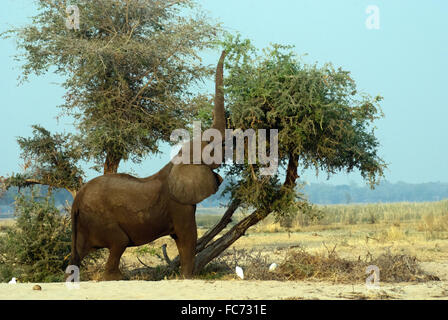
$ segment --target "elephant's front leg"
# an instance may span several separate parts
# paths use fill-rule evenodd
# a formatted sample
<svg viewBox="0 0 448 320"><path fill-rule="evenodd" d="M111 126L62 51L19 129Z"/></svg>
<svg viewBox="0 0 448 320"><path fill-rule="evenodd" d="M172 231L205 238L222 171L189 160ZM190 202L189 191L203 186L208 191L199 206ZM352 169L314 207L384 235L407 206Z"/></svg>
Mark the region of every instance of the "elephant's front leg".
<svg viewBox="0 0 448 320"><path fill-rule="evenodd" d="M184 278L191 278L193 274L196 250L197 236L197 228L195 218L195 210L192 210L192 212L183 212L182 216L178 216L178 219L174 219L175 240L179 253L180 260L181 274Z"/></svg>
<svg viewBox="0 0 448 320"><path fill-rule="evenodd" d="M193 274L194 268L196 245L197 238L196 233L192 230L190 235L187 237L178 236L176 240L176 244L179 252L180 260L180 267L181 275L185 278L191 278Z"/></svg>

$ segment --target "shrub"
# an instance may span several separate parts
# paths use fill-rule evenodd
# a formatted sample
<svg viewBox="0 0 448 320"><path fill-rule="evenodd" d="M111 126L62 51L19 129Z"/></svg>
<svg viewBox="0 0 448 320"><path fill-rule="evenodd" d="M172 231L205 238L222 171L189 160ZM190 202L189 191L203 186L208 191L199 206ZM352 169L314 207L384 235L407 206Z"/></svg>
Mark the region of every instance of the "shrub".
<svg viewBox="0 0 448 320"><path fill-rule="evenodd" d="M64 280L64 271L68 263L70 255L71 237L70 218L68 214L62 214L56 207L53 198L48 195L46 197L38 196L34 189L31 195L20 194L16 197L15 208L16 224L8 229L5 235L0 238L0 282L8 281L14 276L22 282L51 282Z"/></svg>
<svg viewBox="0 0 448 320"><path fill-rule="evenodd" d="M278 280L299 280L310 279L329 280L338 283L349 283L364 282L366 278L366 267L370 265L377 266L380 270L380 282L387 282L433 281L440 281L438 277L423 271L420 267L417 258L404 254L392 254L389 250L381 254L375 258L369 253L362 260L360 256L357 260L349 260L339 257L334 248L326 254L313 254L306 252L301 246L298 249L290 250L274 274Z"/></svg>
<svg viewBox="0 0 448 320"><path fill-rule="evenodd" d="M327 249L328 253L311 253L306 251L301 245L289 248L283 260L278 263L278 267L271 273L268 266L273 262L269 255L265 255L262 251L232 250L228 250L214 261L221 265L221 274L227 273L235 278L235 265L244 268L244 278L250 280L268 280L287 281L320 280L331 281L335 283L364 283L367 277L366 272L367 265L376 265L380 270L380 282L440 281L438 277L427 273L422 270L416 257L403 254L394 254L389 251L384 252L375 258L369 253L363 258L359 257L355 260L350 260L340 257L336 251L336 246L332 249Z"/></svg>

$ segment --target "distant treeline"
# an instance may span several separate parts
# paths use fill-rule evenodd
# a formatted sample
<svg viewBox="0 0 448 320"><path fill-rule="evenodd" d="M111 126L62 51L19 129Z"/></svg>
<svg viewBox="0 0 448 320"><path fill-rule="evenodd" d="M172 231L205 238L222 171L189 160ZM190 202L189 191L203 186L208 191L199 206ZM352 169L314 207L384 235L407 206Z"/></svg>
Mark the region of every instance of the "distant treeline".
<svg viewBox="0 0 448 320"><path fill-rule="evenodd" d="M306 186L303 192L307 195L309 200L313 203L320 204L337 204L360 203L376 203L381 202L385 203L392 202L417 202L436 201L448 199L448 183L435 182L416 184L412 184L401 182L395 183L383 182L373 190L367 186L351 185L341 185L335 186L322 183L316 184L311 184Z"/></svg>
<svg viewBox="0 0 448 320"><path fill-rule="evenodd" d="M0 197L0 218L12 217L13 216L15 196L16 197L18 193L18 188L13 187L15 188L11 188ZM72 197L70 193L64 189L53 189L52 193L54 196L55 204L59 207L65 205L67 200L70 204L72 201ZM38 189L40 189L40 196L46 196L48 192L48 186L42 186ZM24 188L20 191L25 194L30 194L31 192L30 188Z"/></svg>
<svg viewBox="0 0 448 320"><path fill-rule="evenodd" d="M394 202L415 202L438 201L444 199L448 199L448 183L435 182L431 183L412 184L401 182L395 183L383 182L373 190L366 186L360 186L355 184L349 185L331 185L323 183L313 183L305 186L302 191L311 202L315 204L334 204ZM14 204L14 199L18 192L17 188L12 188L0 198L0 218L12 216ZM213 195L198 205L201 207L216 207L227 203L227 199L221 195L221 191ZM70 193L65 190L53 190L56 206L63 206L67 201L71 204L72 198ZM41 187L41 195L47 195L47 187ZM29 194L29 190L25 189L21 191ZM223 190L225 186L223 186L219 189Z"/></svg>
<svg viewBox="0 0 448 320"><path fill-rule="evenodd" d="M313 183L306 185L304 189L300 190L308 198L311 203L318 204L338 204L361 203L377 203L381 202L385 203L396 202L417 202L436 201L448 199L448 183L434 182L430 183L412 184L402 182L394 183L390 183L386 181L382 183L373 190L369 187L365 185L333 185L322 183ZM226 202L226 199L221 197L219 192L202 202L201 205L205 207L214 207Z"/></svg>

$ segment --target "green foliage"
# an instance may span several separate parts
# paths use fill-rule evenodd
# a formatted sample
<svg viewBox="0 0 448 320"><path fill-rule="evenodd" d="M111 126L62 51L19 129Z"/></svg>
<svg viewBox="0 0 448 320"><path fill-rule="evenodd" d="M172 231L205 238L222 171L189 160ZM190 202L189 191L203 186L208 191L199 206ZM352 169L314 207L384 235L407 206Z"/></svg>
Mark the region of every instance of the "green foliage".
<svg viewBox="0 0 448 320"><path fill-rule="evenodd" d="M148 245L143 245L145 246L140 246L135 249L135 253L136 253L139 255L150 255L156 257L158 257L162 259L162 252L160 248L158 248Z"/></svg>
<svg viewBox="0 0 448 320"><path fill-rule="evenodd" d="M296 201L295 204L295 210L290 210L287 214L279 215L275 215L275 222L279 222L281 227L289 229L292 227L295 221L301 226L306 226L318 223L325 218L325 211L320 210L318 206L311 204L307 201Z"/></svg>
<svg viewBox="0 0 448 320"><path fill-rule="evenodd" d="M213 112L214 106L211 100L207 100L205 97L200 96L196 99L195 103L197 106L197 112L195 116L195 121L200 121L203 128L210 128L212 124L213 120Z"/></svg>
<svg viewBox="0 0 448 320"><path fill-rule="evenodd" d="M244 209L257 208L263 208L281 214L287 214L294 209L295 201L298 200L298 194L292 189L282 187L278 176L260 176L255 173L256 168L250 165L246 164L244 165L235 165L228 167L227 174L233 177L224 191L224 193L231 193L231 198L241 202L240 207Z"/></svg>
<svg viewBox="0 0 448 320"><path fill-rule="evenodd" d="M25 162L24 169L24 173L12 175L3 182L7 189L14 186L21 188L34 184L42 184L51 186L57 188L64 188L72 192L78 190L82 184L84 174L78 163L82 156L82 148L74 136L70 134L52 134L47 130L40 126L35 125L33 128L33 138L18 138L18 142L22 151L21 156Z"/></svg>
<svg viewBox="0 0 448 320"><path fill-rule="evenodd" d="M265 50L263 56L250 59L246 57L247 62L231 61L230 74L226 81L233 126L244 129L250 128L259 129L279 129L279 152L282 159L292 154L298 156L304 168L313 167L332 173L344 169L349 172L356 168L373 184L382 173L384 166L383 162L377 155L378 142L370 125L375 120L382 116L378 105L382 97L371 98L364 94L358 94L354 80L350 77L350 73L341 69L336 69L330 64L326 64L321 67L305 65L286 46L275 45Z"/></svg>
<svg viewBox="0 0 448 320"><path fill-rule="evenodd" d="M55 206L53 200L49 197L38 197L34 191L30 197L20 194L16 197L15 214L17 218L14 226L9 229L5 235L0 237L0 281L7 281L14 277L18 278L20 282L45 282L64 281L64 269L68 264L71 240L70 219L68 215L63 215Z"/></svg>
<svg viewBox="0 0 448 320"><path fill-rule="evenodd" d="M372 98L368 94L358 93L355 83L347 70L337 69L329 63L322 66L303 64L289 46L273 45L259 54L247 40L242 40L238 37L229 37L223 45L233 51L228 55L226 68L229 74L225 81L226 99L230 114L231 127L244 129L278 129L279 163L285 168L288 163L290 176L295 182L297 169L315 168L317 175L321 170L329 175L342 171L350 172L357 169L372 187L378 183L383 174L385 163L377 154L379 143L374 134L373 122L382 116L378 103L383 99L379 96ZM279 185L281 173L275 177L264 177L259 175L259 166L244 164L231 167L228 171L235 181L228 191L247 205L285 214L293 210L294 202L301 198L292 189L296 183Z"/></svg>
<svg viewBox="0 0 448 320"><path fill-rule="evenodd" d="M108 158L113 162L130 159L137 163L147 154L159 152L159 141L169 142L170 133L175 129L184 128L204 102L192 93L193 86L212 74L212 69L202 64L197 52L214 46L221 27L209 23L204 13L199 9L194 0L95 0L53 1L39 0L39 13L32 18L33 24L9 30L2 36L16 37L21 54L16 57L22 62L22 80L27 80L31 74L41 75L51 70L64 77L65 103L61 106L66 113L75 117L77 127L82 137L86 160L95 160L99 169ZM76 5L80 11L80 30L70 30L65 27L67 5Z"/></svg>

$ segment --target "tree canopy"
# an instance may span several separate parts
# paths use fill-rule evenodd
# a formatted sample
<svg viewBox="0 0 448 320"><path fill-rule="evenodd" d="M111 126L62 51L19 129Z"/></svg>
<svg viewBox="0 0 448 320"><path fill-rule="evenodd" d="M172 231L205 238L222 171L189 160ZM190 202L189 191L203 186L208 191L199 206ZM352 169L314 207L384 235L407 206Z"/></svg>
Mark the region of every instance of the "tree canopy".
<svg viewBox="0 0 448 320"><path fill-rule="evenodd" d="M263 55L251 56L246 51L244 56L235 55L228 59L230 74L226 79L227 101L230 111L232 127L239 128L268 129L275 128L279 130L279 159L284 160L291 156L299 160L301 167L306 168L313 167L317 170L332 174L342 170L350 172L356 168L371 185L375 184L382 175L385 163L378 155L379 142L374 133L373 122L383 116L379 106L382 97L378 96L374 97L358 92L355 82L351 77L350 72L334 67L330 62L321 66L304 64L288 46L274 45L263 51Z"/></svg>
<svg viewBox="0 0 448 320"><path fill-rule="evenodd" d="M357 169L372 188L377 184L383 175L386 165L378 154L379 142L375 135L374 121L383 116L379 105L382 99L380 96L371 97L367 94L358 92L355 81L351 77L350 72L335 67L330 63L308 65L301 61L294 52L292 47L275 44L259 53L251 44L249 40L242 40L238 37L229 37L225 43L228 53L226 68L228 75L224 81L230 128L253 129L278 129L278 159L281 169L276 174L269 176L260 174L260 164L251 164L247 161L243 164L227 164L227 175L232 181L225 191L231 195L230 205L220 222L199 240L199 252L196 265L199 269L243 235L247 229L273 212L280 218L306 208L308 206L297 191L300 174L304 169L314 168L317 174L322 171L329 175L342 171L349 172ZM226 227L236 209L242 206L253 211L220 238L211 240ZM267 150L270 146L268 137Z"/></svg>
<svg viewBox="0 0 448 320"><path fill-rule="evenodd" d="M278 155L280 164L284 167L292 165L300 170L314 168L317 174L322 171L329 175L341 171L350 172L357 169L373 188L383 175L385 164L378 154L379 141L375 136L374 121L383 116L378 103L383 99L379 96L372 97L367 94L358 92L356 85L349 72L340 68L336 69L330 62L321 66L304 64L288 46L274 45L264 50L262 54L258 54L248 41L244 42L236 38L233 44L234 49L227 61L229 74L225 82L231 127L246 129L278 129ZM256 205L260 199L254 199L253 187L251 192L244 193L239 189L239 197L251 197L250 205ZM243 176L248 166L232 168L232 176ZM246 183L253 179L254 175L247 175ZM264 180L260 177L257 182ZM290 167L297 174L297 170Z"/></svg>
<svg viewBox="0 0 448 320"><path fill-rule="evenodd" d="M72 1L58 0L38 0L39 13L32 18L32 24L7 31L4 36L14 37L21 52L16 56L22 63L22 80L27 80L30 74L40 75L52 71L64 78L63 86L66 90L65 101L61 107L64 114L74 115L86 159L95 161L98 167L103 167L105 173L117 171L120 161L130 159L137 163L147 155L159 152L159 142L169 142L170 133L177 128L184 128L204 101L204 97L195 94L192 87L211 74L211 69L201 63L199 51L213 47L221 31L219 25L211 23L193 0L76 0ZM69 4L79 9L79 29L66 28L67 10Z"/></svg>
<svg viewBox="0 0 448 320"><path fill-rule="evenodd" d="M76 136L69 134L52 134L41 126L33 125L33 137L29 138L18 137L18 142L22 151L21 156L24 161L23 172L12 175L4 181L6 189L12 186L23 187L39 184L68 190L74 197L77 191L82 185L84 177L84 172L79 163L83 155L83 149Z"/></svg>

